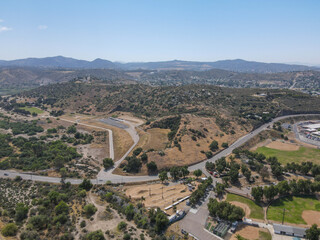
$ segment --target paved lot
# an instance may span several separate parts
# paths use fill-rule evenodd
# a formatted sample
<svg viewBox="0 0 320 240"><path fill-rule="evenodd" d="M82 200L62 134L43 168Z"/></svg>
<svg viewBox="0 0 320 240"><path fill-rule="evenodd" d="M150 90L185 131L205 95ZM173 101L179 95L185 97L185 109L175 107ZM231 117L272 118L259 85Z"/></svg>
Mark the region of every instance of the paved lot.
<svg viewBox="0 0 320 240"><path fill-rule="evenodd" d="M123 129L125 129L129 128L128 126L122 123L121 124L121 120L117 120L112 118L109 118L105 119L100 119L99 121L106 124L116 127Z"/></svg>
<svg viewBox="0 0 320 240"><path fill-rule="evenodd" d="M206 200L201 206L196 209L191 209L185 217L181 220L179 225L181 229L185 230L186 232L190 233L195 237L200 240L208 240L213 239L217 240L222 238L220 238L210 233L204 229L204 227L206 220L209 215L207 204L210 197L214 197L212 191L208 196Z"/></svg>

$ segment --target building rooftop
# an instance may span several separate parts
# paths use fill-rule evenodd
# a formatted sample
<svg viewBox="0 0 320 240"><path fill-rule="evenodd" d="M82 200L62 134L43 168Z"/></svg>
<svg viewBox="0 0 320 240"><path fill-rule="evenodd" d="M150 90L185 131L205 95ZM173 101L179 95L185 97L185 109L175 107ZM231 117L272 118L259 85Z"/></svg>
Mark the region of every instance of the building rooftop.
<svg viewBox="0 0 320 240"><path fill-rule="evenodd" d="M297 227L285 225L277 224L273 224L274 230L276 232L286 232L288 234L292 234L302 236L306 235L305 234L306 228Z"/></svg>

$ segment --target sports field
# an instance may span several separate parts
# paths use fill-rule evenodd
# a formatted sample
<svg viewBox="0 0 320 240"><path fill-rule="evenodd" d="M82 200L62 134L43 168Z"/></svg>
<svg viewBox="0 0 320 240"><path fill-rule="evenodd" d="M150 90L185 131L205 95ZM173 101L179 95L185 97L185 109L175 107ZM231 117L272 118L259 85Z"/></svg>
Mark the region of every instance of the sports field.
<svg viewBox="0 0 320 240"><path fill-rule="evenodd" d="M258 205L253 201L247 198L243 197L233 194L228 193L227 196L226 201L231 202L239 202L243 204L247 205L250 211L249 217L251 218L260 219L264 220L264 215L262 207Z"/></svg>
<svg viewBox="0 0 320 240"><path fill-rule="evenodd" d="M267 216L268 220L273 220L278 222L282 221L284 209L285 209L285 213L284 222L296 224L310 224L312 219L308 219L312 216L309 214L303 214L303 212L307 213L312 212L313 214L312 218L314 218L314 214L317 214L319 219L320 213L320 202L314 197L299 197L291 196L275 200L268 209Z"/></svg>
<svg viewBox="0 0 320 240"><path fill-rule="evenodd" d="M40 114L43 113L43 110L40 109L35 107L22 107L20 108L30 112L31 114L34 113Z"/></svg>
<svg viewBox="0 0 320 240"><path fill-rule="evenodd" d="M263 146L265 147L260 147L255 151L263 154L267 157L277 157L280 163L285 164L290 162L301 163L299 162L309 161L320 164L320 150L318 149L313 148L301 147L296 151L287 151L270 148Z"/></svg>

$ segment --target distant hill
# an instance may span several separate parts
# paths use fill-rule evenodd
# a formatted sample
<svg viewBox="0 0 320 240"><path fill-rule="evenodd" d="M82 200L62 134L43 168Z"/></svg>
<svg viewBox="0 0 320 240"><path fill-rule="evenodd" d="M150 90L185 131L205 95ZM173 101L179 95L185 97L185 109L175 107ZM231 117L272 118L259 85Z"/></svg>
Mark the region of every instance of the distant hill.
<svg viewBox="0 0 320 240"><path fill-rule="evenodd" d="M96 59L92 61L80 60L72 58L68 58L61 56L56 57L38 58L31 58L8 61L0 60L0 67L28 67L51 68L85 69L111 69L134 70L140 69L145 70L184 70L201 71L215 69L219 69L237 72L258 73L271 73L295 71L320 70L320 67L314 67L301 65L257 62L241 60L242 59L230 60L224 60L213 62L206 62L184 61L178 60L158 62L139 62L123 63L113 62L102 59Z"/></svg>
<svg viewBox="0 0 320 240"><path fill-rule="evenodd" d="M61 68L82 69L80 68L87 69L92 69L96 68L105 69L112 69L116 68L116 65L110 61L101 59L96 59L93 61L80 60L72 58L69 58L61 56L55 56L57 57L35 58L30 58L8 61L0 60L0 66L10 67L12 66L17 67L28 67L51 68Z"/></svg>

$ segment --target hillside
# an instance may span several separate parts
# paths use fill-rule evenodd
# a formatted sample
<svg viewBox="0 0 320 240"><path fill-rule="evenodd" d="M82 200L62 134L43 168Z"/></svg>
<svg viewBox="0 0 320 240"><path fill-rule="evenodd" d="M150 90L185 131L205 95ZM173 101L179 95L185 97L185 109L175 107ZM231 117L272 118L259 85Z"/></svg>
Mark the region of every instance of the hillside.
<svg viewBox="0 0 320 240"><path fill-rule="evenodd" d="M83 83L70 82L60 84L45 86L23 93L21 96L37 99L39 104L44 103L46 99L50 99L50 104L54 107L62 108L83 113L107 112L111 113L116 111L131 112L136 115L148 118L165 116L184 113L191 113L206 116L216 116L222 113L231 116L244 117L254 121L260 122L284 112L310 112L319 111L320 98L289 90L271 89L266 90L260 89L251 89L227 88L208 85L159 86L155 87L141 84L127 85L104 85L92 83L90 84Z"/></svg>
<svg viewBox="0 0 320 240"><path fill-rule="evenodd" d="M318 70L320 68L301 65L286 64L278 63L267 63L250 61L246 61L241 59L229 60L223 60L212 62L183 61L179 60L156 62L132 62L126 63L112 62L108 60L100 59L99 58L92 61L81 60L59 56L54 57L38 58L30 58L7 61L3 60L0 60L0 66L9 67L30 67L53 68L61 68L92 69L100 68L105 69L113 69L134 70L138 69L151 70L185 70L200 71L214 69L221 69L231 71L240 72L269 73L295 71Z"/></svg>
<svg viewBox="0 0 320 240"><path fill-rule="evenodd" d="M85 79L89 76L113 83L130 81L131 77L122 72L114 70L108 69L92 69L80 70L75 69L71 70L59 69L29 68L24 68L20 67L18 68L0 68L0 95L5 94L11 94L25 89L29 89L44 85L52 84L62 82L66 82L75 79Z"/></svg>
<svg viewBox="0 0 320 240"><path fill-rule="evenodd" d="M76 79L88 81L88 79L100 79L109 83L115 84L120 83L133 83L136 81L155 86L171 86L191 84L198 84L215 85L228 87L245 88L291 88L302 91L315 92L320 90L320 72L316 71L306 71L274 73L269 73L265 74L259 73L242 73L216 69L204 71L186 71L182 70L160 71L141 70L129 71L106 69L60 69L38 68L11 67L9 68L0 68L0 95L11 94L24 90L55 83L65 82Z"/></svg>

